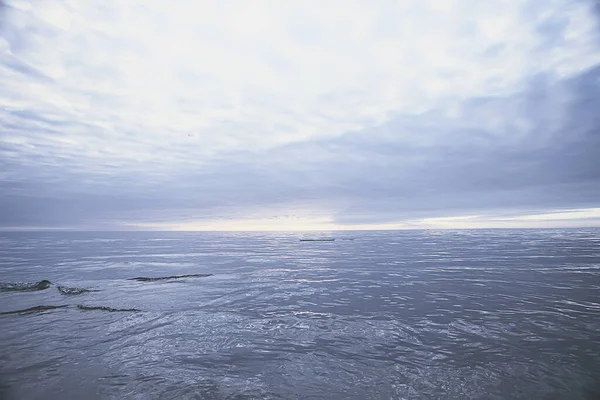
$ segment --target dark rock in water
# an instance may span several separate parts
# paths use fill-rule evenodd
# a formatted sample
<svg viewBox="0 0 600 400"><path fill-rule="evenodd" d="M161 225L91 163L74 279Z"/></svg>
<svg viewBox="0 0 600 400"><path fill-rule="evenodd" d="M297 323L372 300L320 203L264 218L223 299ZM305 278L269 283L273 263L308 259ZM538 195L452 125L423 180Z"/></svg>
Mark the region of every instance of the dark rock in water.
<svg viewBox="0 0 600 400"><path fill-rule="evenodd" d="M64 295L77 295L90 292L98 292L99 290L88 289L82 288L74 288L62 286L58 286L57 288L60 293Z"/></svg>
<svg viewBox="0 0 600 400"><path fill-rule="evenodd" d="M313 239L300 239L301 242L330 242L335 241L335 238L317 238Z"/></svg>
<svg viewBox="0 0 600 400"><path fill-rule="evenodd" d="M172 279L191 278L198 278L212 276L212 274L189 274L187 275L180 275L161 277L141 277L129 278L129 280L133 280L145 282L150 281L168 280Z"/></svg>
<svg viewBox="0 0 600 400"><path fill-rule="evenodd" d="M141 310L133 308L125 309L119 309L103 306L95 306L77 305L77 308L83 310L87 311L96 310L112 312L137 312L141 311Z"/></svg>
<svg viewBox="0 0 600 400"><path fill-rule="evenodd" d="M25 309L5 312L0 313L0 315L19 314L28 314L42 312L55 309L63 308L67 307L67 305L63 305L55 306L49 305L51 306L37 306Z"/></svg>
<svg viewBox="0 0 600 400"><path fill-rule="evenodd" d="M15 283L5 282L0 282L0 291L35 291L44 290L50 287L53 284L47 280L42 280L42 281L31 283L25 283L19 282Z"/></svg>

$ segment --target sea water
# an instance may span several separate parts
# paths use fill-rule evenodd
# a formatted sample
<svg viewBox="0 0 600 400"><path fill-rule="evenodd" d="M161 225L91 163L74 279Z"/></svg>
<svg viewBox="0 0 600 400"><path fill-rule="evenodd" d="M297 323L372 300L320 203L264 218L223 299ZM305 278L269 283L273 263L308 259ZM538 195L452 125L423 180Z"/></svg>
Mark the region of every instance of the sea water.
<svg viewBox="0 0 600 400"><path fill-rule="evenodd" d="M109 233L51 232L0 233L0 399L563 399L600 399L600 229L572 229L562 230L381 231L298 233L223 233L131 232ZM336 238L328 242L304 242L301 238Z"/></svg>

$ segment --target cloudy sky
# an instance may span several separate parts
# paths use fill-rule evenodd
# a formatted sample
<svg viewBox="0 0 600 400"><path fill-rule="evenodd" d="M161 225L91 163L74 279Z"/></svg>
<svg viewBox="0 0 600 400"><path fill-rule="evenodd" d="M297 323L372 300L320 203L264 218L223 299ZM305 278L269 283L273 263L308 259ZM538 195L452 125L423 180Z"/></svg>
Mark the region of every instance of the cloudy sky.
<svg viewBox="0 0 600 400"><path fill-rule="evenodd" d="M359 228L600 226L600 3L593 0L485 0L305 1L23 0L0 0L0 228L5 229L355 229Z"/></svg>

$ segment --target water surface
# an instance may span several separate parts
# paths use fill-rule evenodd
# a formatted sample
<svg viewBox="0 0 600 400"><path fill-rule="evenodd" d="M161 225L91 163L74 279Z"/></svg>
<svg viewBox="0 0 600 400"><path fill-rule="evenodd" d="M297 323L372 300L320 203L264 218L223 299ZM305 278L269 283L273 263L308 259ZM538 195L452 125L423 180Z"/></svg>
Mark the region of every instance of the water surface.
<svg viewBox="0 0 600 400"><path fill-rule="evenodd" d="M17 399L532 399L600 399L600 229L573 229L569 230L510 230L367 232L332 232L322 236L337 238L334 242L299 242L307 233L2 233L0 241L0 398Z"/></svg>

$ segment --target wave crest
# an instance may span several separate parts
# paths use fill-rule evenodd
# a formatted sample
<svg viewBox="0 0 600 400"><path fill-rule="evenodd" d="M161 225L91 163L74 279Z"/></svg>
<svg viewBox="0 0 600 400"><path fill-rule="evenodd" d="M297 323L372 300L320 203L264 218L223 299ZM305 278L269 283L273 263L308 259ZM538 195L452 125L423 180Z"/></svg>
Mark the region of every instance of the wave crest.
<svg viewBox="0 0 600 400"><path fill-rule="evenodd" d="M177 275L161 277L140 277L130 278L127 280L133 280L145 282L151 281L168 280L174 279L189 278L195 278L208 277L214 275L212 274L189 274L185 275Z"/></svg>
<svg viewBox="0 0 600 400"><path fill-rule="evenodd" d="M64 295L77 295L90 292L98 292L99 290L80 288L72 287L58 286L57 288L60 293Z"/></svg>
<svg viewBox="0 0 600 400"><path fill-rule="evenodd" d="M5 312L1 312L0 315L21 314L27 314L38 313L51 310L68 307L66 306L68 305L60 305L56 306L52 305L42 305L38 306L32 307L25 309L17 310Z"/></svg>
<svg viewBox="0 0 600 400"><path fill-rule="evenodd" d="M124 309L120 309L103 306L93 306L81 305L77 305L77 308L81 310L88 311L98 310L102 311L115 312L137 312L141 311L141 310L133 308Z"/></svg>
<svg viewBox="0 0 600 400"><path fill-rule="evenodd" d="M43 280L36 282L0 282L0 291L35 291L44 290L50 287L53 284L48 280Z"/></svg>

